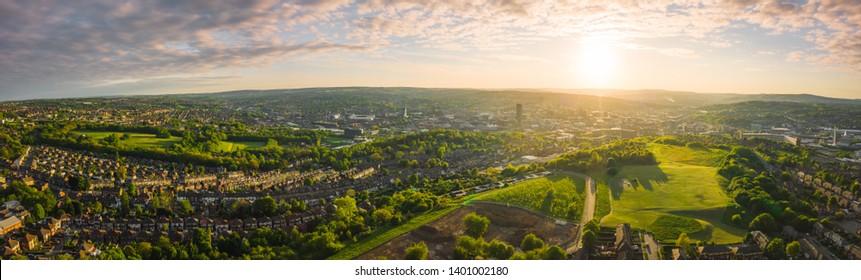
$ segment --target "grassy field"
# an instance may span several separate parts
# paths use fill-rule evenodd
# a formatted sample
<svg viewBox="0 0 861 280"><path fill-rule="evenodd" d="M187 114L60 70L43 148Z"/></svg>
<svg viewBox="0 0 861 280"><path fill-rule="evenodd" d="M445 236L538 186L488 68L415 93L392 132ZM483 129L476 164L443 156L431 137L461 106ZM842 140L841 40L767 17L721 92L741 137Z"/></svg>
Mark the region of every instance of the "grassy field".
<svg viewBox="0 0 861 280"><path fill-rule="evenodd" d="M237 141L233 142L229 141L220 141L218 148L217 146L217 151L222 152L230 152L242 150L249 149L259 148L264 146L267 144L264 142L241 142Z"/></svg>
<svg viewBox="0 0 861 280"><path fill-rule="evenodd" d="M515 205L537 211L559 219L574 220L579 220L583 211L585 191L585 181L579 177L563 175L554 175L546 177L532 179L516 183L506 188L477 196L475 200L493 201L500 203Z"/></svg>
<svg viewBox="0 0 861 280"><path fill-rule="evenodd" d="M606 182L606 175L591 174L590 176L596 181L596 206L594 218L596 218L600 221L606 216L611 213L610 191L608 186Z"/></svg>
<svg viewBox="0 0 861 280"><path fill-rule="evenodd" d="M611 191L612 212L602 220L602 224L610 226L626 222L637 228L661 227L661 223L652 226L661 216L672 215L693 219L702 225L703 229L688 236L694 239L722 243L732 243L741 241L745 230L721 223L721 218L729 199L717 183L715 162L726 153L721 150L692 149L681 147L662 145L653 145L649 148L655 153L661 163L658 165L626 166L621 169L618 175L603 179ZM629 184L624 184L622 180L627 180Z"/></svg>
<svg viewBox="0 0 861 280"><path fill-rule="evenodd" d="M123 147L136 148L159 148L166 149L171 147L172 145L181 141L181 137L172 136L169 138L156 138L155 134L135 133L127 133L132 137L129 139L119 141L119 145ZM252 149L265 146L266 142L250 142L228 141L220 141L217 151L222 152L231 152L239 150ZM74 131L77 133L83 134L98 140L102 139L112 134L117 134L122 135L126 133L119 132L85 131Z"/></svg>
<svg viewBox="0 0 861 280"><path fill-rule="evenodd" d="M703 230L704 226L697 220L685 217L673 215L661 215L651 224L647 226L647 230L653 233L658 240L670 240L677 239L680 234L683 233L690 235L697 233Z"/></svg>
<svg viewBox="0 0 861 280"><path fill-rule="evenodd" d="M353 259L399 236L442 217L450 213L462 205L453 203L446 207L431 211L415 217L407 222L401 225L379 229L372 234L354 243L347 244L344 248L327 259L340 260L346 260Z"/></svg>
<svg viewBox="0 0 861 280"><path fill-rule="evenodd" d="M131 137L130 139L118 141L120 146L134 148L150 148L154 147L166 149L177 143L181 140L179 137L172 136L169 138L156 138L154 134L136 133L128 133ZM75 133L83 134L97 140L102 139L112 134L119 134L120 136L124 134L123 132L112 132L90 131L75 131Z"/></svg>

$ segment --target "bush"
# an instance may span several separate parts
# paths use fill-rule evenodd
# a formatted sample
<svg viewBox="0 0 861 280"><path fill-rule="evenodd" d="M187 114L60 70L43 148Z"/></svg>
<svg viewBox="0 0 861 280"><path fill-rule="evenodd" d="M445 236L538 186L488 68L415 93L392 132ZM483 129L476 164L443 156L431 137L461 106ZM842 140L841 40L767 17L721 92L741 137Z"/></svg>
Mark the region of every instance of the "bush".
<svg viewBox="0 0 861 280"><path fill-rule="evenodd" d="M422 241L418 243L415 243L411 246L405 249L405 260L425 260L428 254L428 250L427 246L425 242Z"/></svg>
<svg viewBox="0 0 861 280"><path fill-rule="evenodd" d="M463 221L466 227L467 234L473 237L478 238L482 236L486 232L487 228L490 223L489 219L483 216L479 215L475 213L469 213L464 217Z"/></svg>

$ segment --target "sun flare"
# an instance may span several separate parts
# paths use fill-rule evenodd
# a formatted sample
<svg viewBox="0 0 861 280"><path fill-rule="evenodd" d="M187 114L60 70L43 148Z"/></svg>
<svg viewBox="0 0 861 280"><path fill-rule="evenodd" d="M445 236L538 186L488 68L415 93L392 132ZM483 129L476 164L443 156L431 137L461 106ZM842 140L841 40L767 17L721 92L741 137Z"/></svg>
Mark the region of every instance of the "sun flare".
<svg viewBox="0 0 861 280"><path fill-rule="evenodd" d="M585 38L580 41L576 57L576 66L579 81L586 86L595 87L608 86L611 81L616 77L618 64L616 53L612 44L605 40Z"/></svg>

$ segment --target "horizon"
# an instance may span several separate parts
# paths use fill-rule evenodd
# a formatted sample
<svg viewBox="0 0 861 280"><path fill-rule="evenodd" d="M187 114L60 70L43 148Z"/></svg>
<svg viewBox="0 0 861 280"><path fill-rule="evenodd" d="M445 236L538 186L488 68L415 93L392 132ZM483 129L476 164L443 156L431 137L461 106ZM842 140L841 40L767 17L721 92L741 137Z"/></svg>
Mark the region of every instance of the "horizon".
<svg viewBox="0 0 861 280"><path fill-rule="evenodd" d="M817 97L857 101L861 101L861 97L855 98L848 98L834 97L809 93L743 93L721 92L700 92L679 90L657 89L623 89L601 88L477 88L455 87L424 87L402 86L333 86L331 87L307 87L285 88L251 89L241 89L206 92L183 92L161 93L120 94L104 95L91 95L63 97L50 97L22 99L1 99L6 97L0 96L0 102L20 102L46 100L55 100L101 98L112 98L135 97L154 96L223 94L248 91L257 92L277 91L281 90L288 91L293 91L319 89L375 88L386 89L406 88L411 89L443 90L500 91L529 92L537 92L589 96L596 96L626 100L614 94L623 93L652 94L659 92L670 93L706 95L736 95L740 96L749 95L766 95L813 96ZM599 93L596 91L610 92L609 94Z"/></svg>
<svg viewBox="0 0 861 280"><path fill-rule="evenodd" d="M347 87L398 87L488 89L561 89L660 90L705 93L762 94L808 94L834 98L861 99L861 53L856 49L861 18L845 16L861 12L861 2L828 0L698 0L681 3L670 0L639 3L628 1L479 1L464 3L457 1L306 0L262 0L221 3L205 1L179 3L137 0L120 3L109 1L62 5L49 2L9 1L0 5L0 101L85 97L225 92L239 90Z"/></svg>

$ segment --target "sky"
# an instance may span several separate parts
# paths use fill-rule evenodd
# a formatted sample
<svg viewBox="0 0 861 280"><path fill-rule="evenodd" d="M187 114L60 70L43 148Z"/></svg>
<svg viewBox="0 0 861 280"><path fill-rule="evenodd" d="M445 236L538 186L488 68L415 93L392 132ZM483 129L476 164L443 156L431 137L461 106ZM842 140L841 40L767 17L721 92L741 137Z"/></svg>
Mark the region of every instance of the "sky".
<svg viewBox="0 0 861 280"><path fill-rule="evenodd" d="M233 90L347 86L399 86L449 88L570 88L651 89L730 93L806 93L834 97L861 98L861 0L581 0L557 1L495 0L219 0L122 0L65 1L57 0L4 0L0 2L0 100L140 94L160 94L226 91Z"/></svg>

